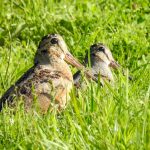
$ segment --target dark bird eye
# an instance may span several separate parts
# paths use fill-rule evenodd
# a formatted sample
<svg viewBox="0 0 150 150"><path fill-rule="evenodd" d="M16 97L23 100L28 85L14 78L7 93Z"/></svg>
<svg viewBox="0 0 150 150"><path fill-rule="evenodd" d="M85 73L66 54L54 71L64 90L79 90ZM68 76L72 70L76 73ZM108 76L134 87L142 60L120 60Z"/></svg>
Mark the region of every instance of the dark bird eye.
<svg viewBox="0 0 150 150"><path fill-rule="evenodd" d="M41 51L43 52L41 53L47 53L47 50L45 49Z"/></svg>
<svg viewBox="0 0 150 150"><path fill-rule="evenodd" d="M53 44L57 44L58 43L58 39L57 38L53 38L52 40L51 38L51 43Z"/></svg>
<svg viewBox="0 0 150 150"><path fill-rule="evenodd" d="M105 48L103 47L99 47L98 50L99 51L105 52Z"/></svg>

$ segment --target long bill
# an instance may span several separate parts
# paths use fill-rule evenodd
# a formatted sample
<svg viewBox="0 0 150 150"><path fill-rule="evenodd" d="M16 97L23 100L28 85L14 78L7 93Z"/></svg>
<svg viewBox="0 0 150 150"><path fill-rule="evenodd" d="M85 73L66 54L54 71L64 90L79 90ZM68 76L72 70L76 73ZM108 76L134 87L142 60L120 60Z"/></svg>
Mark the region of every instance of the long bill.
<svg viewBox="0 0 150 150"><path fill-rule="evenodd" d="M66 53L64 60L73 66L80 70L83 70L85 74L86 74L88 78L91 78L95 81L97 81L97 78L88 70L76 59L69 53Z"/></svg>
<svg viewBox="0 0 150 150"><path fill-rule="evenodd" d="M116 69L120 68L120 65L115 61L111 61L109 65L111 67L114 69Z"/></svg>
<svg viewBox="0 0 150 150"><path fill-rule="evenodd" d="M76 59L69 53L66 53L64 60L73 66L80 70L84 69L85 67Z"/></svg>

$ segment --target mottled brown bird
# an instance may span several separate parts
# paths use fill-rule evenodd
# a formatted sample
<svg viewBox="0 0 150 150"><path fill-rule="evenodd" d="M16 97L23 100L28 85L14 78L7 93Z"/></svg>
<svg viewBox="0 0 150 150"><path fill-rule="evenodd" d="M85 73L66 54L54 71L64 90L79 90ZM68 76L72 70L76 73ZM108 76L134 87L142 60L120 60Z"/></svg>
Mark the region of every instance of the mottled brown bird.
<svg viewBox="0 0 150 150"><path fill-rule="evenodd" d="M56 34L50 34L43 37L40 43L36 53L34 62L34 66L27 71L17 82L6 91L0 100L0 110L2 110L3 106L6 102L11 105L11 104L15 102L19 99L23 100L25 106L25 110L30 110L30 108L35 105L33 105L33 99L37 99L38 105L42 112L46 113L48 109L52 106L57 104L58 105L58 109L62 109L65 108L67 102L70 98L69 93L72 87L73 81L73 76L71 71L67 63L65 62L67 62L76 67L79 69L84 69L84 66L79 63L71 54L68 50L68 49L63 39L60 35ZM91 74L85 71L87 75L87 76L91 76Z"/></svg>
<svg viewBox="0 0 150 150"><path fill-rule="evenodd" d="M113 57L111 52L108 47L101 43L99 43L92 45L90 48L90 57L88 57L88 53L87 53L84 61L84 65L87 66L89 64L91 65L91 69L94 76L98 77L99 74L101 78L101 82L102 86L104 84L104 80L113 81L114 81L113 75L111 69L111 67L115 69L119 68L120 65L115 61ZM82 72L78 71L74 74L73 79L74 77L74 83L76 87L80 86L81 78L81 73ZM89 59L90 61L90 62L88 61Z"/></svg>

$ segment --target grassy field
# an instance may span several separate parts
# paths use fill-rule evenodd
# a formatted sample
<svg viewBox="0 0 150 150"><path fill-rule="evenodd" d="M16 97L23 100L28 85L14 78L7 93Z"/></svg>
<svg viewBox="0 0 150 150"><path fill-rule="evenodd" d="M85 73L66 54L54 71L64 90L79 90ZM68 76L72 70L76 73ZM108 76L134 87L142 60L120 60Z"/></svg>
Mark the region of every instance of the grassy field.
<svg viewBox="0 0 150 150"><path fill-rule="evenodd" d="M105 1L101 0L82 1L78 0L54 0L9 0L0 0L0 92L0 96L4 93L7 88L12 84L29 68L33 65L33 58L39 42L42 36L51 33L58 33L62 35L73 55L77 57L81 62L90 45L99 41L105 43L111 49L114 56L127 72L125 77L120 72L115 72L116 82L114 87L107 85L103 88L95 83L90 83L86 90L79 89L77 98L73 89L71 93L71 101L63 112L58 115L54 112L43 116L37 113L33 114L25 114L23 110L19 108L15 115L10 111L6 110L0 113L0 149L86 149L106 149L111 150L115 149L124 150L129 149L146 150L150 149L150 5L149 0L109 0ZM129 74L133 77L132 81L127 80ZM72 67L73 74L76 70Z"/></svg>

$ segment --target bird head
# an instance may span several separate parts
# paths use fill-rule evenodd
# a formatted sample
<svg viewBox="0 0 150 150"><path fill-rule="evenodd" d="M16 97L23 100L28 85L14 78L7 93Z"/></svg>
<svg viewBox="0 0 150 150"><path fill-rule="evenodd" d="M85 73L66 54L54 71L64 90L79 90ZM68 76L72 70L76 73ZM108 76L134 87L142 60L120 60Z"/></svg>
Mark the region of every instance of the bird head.
<svg viewBox="0 0 150 150"><path fill-rule="evenodd" d="M90 52L91 56L93 56L97 58L97 60L103 61L104 62L109 66L115 69L119 68L120 66L114 59L111 52L108 47L107 48L104 44L100 43L99 43L92 45L90 48Z"/></svg>
<svg viewBox="0 0 150 150"><path fill-rule="evenodd" d="M37 50L35 57L35 65L36 63L41 64L49 64L53 61L65 61L79 69L81 69L85 67L81 64L79 62L77 59L75 59L69 51L65 42L62 37L58 34L49 34L45 36L44 36L41 41Z"/></svg>

